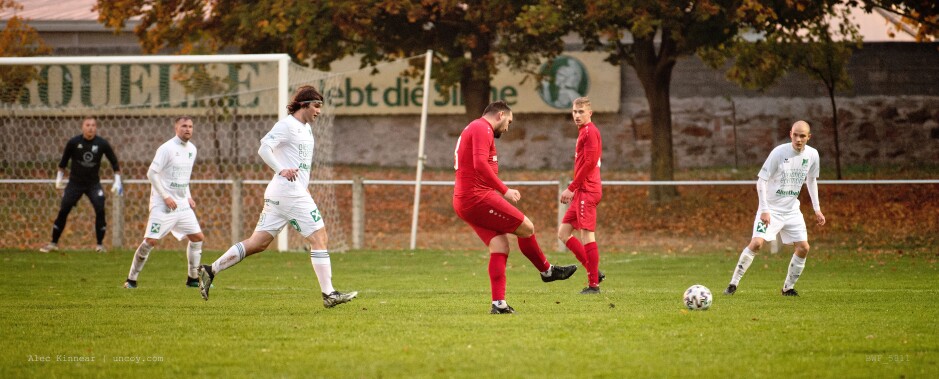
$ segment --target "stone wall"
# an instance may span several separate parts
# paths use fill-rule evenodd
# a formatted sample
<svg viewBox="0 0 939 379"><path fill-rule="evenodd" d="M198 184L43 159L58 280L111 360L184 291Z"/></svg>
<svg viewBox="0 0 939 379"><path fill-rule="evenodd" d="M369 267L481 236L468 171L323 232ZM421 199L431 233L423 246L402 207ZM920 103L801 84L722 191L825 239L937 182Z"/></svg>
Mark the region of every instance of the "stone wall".
<svg viewBox="0 0 939 379"><path fill-rule="evenodd" d="M673 99L673 140L677 168L733 166L735 162L735 148L739 165L759 165L774 146L788 141L788 130L795 120L804 119L813 126L810 144L819 150L823 160L834 164L834 134L831 125L831 109L827 98L699 98ZM838 98L841 123L839 133L843 164L909 164L920 162L939 164L939 97L882 97ZM416 159L419 124L417 116L397 117L344 117L336 119L337 135L336 161L346 163L386 166L413 166ZM496 142L500 157L500 167L538 169L570 169L577 130L567 115L518 114L512 128ZM651 119L644 99L634 99L627 105L632 112L595 115L594 120L599 127L604 140L603 163L606 169L641 169L650 166ZM425 149L428 167L452 167L455 142L468 120L464 117L438 116L429 118Z"/></svg>

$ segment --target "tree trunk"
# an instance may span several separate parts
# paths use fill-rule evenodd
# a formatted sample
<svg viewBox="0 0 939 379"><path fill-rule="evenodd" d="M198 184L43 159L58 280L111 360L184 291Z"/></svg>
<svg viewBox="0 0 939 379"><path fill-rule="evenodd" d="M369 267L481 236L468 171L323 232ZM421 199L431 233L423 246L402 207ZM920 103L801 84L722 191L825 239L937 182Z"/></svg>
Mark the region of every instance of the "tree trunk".
<svg viewBox="0 0 939 379"><path fill-rule="evenodd" d="M674 159L672 141L672 125L670 103L670 80L677 56L673 41L665 36L669 34L664 31L660 48L657 53L653 38L636 39L633 45L634 53L634 59L630 63L634 68L643 87L650 109L652 121L652 136L650 176L652 181L669 181L674 180ZM675 199L679 195L675 186L651 186L649 193L649 199L655 203Z"/></svg>
<svg viewBox="0 0 939 379"><path fill-rule="evenodd" d="M833 119L834 144L835 150L836 172L836 176L838 180L842 180L842 174L840 158L840 148L838 126L838 112L835 99L835 91L833 86L829 86L828 90L831 104L832 105Z"/></svg>
<svg viewBox="0 0 939 379"><path fill-rule="evenodd" d="M460 87L461 95L464 101L466 113L470 120L475 119L481 116L484 109L488 106L490 97L490 83L488 76L484 79L478 79L474 77L474 69L473 67L464 67L462 77L460 83ZM475 68L476 71L480 68Z"/></svg>
<svg viewBox="0 0 939 379"><path fill-rule="evenodd" d="M490 82L493 70L487 62L486 58L492 53L491 46L494 36L487 34L482 34L477 37L477 45L471 49L469 63L464 66L462 71L460 83L461 89L461 93L467 115L470 119L475 119L481 116L483 111L488 105L490 101Z"/></svg>

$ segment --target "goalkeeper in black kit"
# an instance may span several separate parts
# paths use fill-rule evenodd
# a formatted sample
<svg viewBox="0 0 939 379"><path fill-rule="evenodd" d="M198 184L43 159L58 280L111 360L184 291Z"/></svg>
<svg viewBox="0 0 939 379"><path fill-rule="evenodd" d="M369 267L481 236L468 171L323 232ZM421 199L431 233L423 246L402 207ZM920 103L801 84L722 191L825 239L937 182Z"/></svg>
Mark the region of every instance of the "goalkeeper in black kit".
<svg viewBox="0 0 939 379"><path fill-rule="evenodd" d="M38 250L44 253L58 250L58 241L65 227L69 213L83 195L87 196L93 206L95 213L96 252L105 252L103 241L106 232L105 193L101 186L99 173L102 158L106 156L112 167L114 174L114 183L111 190L119 195L123 195L119 164L117 158L108 142L97 135L97 120L93 117L85 117L82 121L82 134L71 138L66 145L59 165L55 184L57 188L65 188L58 214L53 226L51 242ZM67 185L63 185L64 170L70 160L69 179Z"/></svg>

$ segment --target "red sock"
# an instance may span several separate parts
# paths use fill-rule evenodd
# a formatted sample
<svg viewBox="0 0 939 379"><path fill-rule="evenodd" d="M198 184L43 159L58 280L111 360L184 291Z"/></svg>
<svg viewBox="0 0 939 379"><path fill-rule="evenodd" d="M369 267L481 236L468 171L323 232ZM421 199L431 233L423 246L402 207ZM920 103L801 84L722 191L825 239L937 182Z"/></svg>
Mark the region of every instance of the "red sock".
<svg viewBox="0 0 939 379"><path fill-rule="evenodd" d="M488 269L491 283L492 301L505 300L506 280L506 274L505 276L507 258L507 254L495 252L490 254L490 259Z"/></svg>
<svg viewBox="0 0 939 379"><path fill-rule="evenodd" d="M564 243L571 251L578 261L583 265L585 269L588 269L588 265L587 254L584 246L576 237L572 236Z"/></svg>
<svg viewBox="0 0 939 379"><path fill-rule="evenodd" d="M518 237L518 244L521 251L531 262L538 270L540 272L546 271L550 268L550 264L538 244L534 234L527 238Z"/></svg>
<svg viewBox="0 0 939 379"><path fill-rule="evenodd" d="M588 275L588 285L591 287L595 287L599 286L599 273L598 269L599 263L599 256L598 247L596 242L592 242L584 245L584 250L585 248L588 263L587 267Z"/></svg>

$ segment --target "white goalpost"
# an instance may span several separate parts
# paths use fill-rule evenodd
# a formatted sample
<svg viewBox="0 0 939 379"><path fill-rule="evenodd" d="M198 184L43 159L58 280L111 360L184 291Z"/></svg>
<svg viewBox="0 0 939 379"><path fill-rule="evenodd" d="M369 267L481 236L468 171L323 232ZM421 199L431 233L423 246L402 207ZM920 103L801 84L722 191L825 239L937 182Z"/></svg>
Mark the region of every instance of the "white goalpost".
<svg viewBox="0 0 939 379"><path fill-rule="evenodd" d="M426 159L424 147L425 147L425 140L429 102L430 87L431 69L433 54L433 50L427 50L425 60L423 86L423 98L419 136L418 153L416 163L416 177L410 240L410 250L416 250L417 235L419 216L422 174L424 163Z"/></svg>

